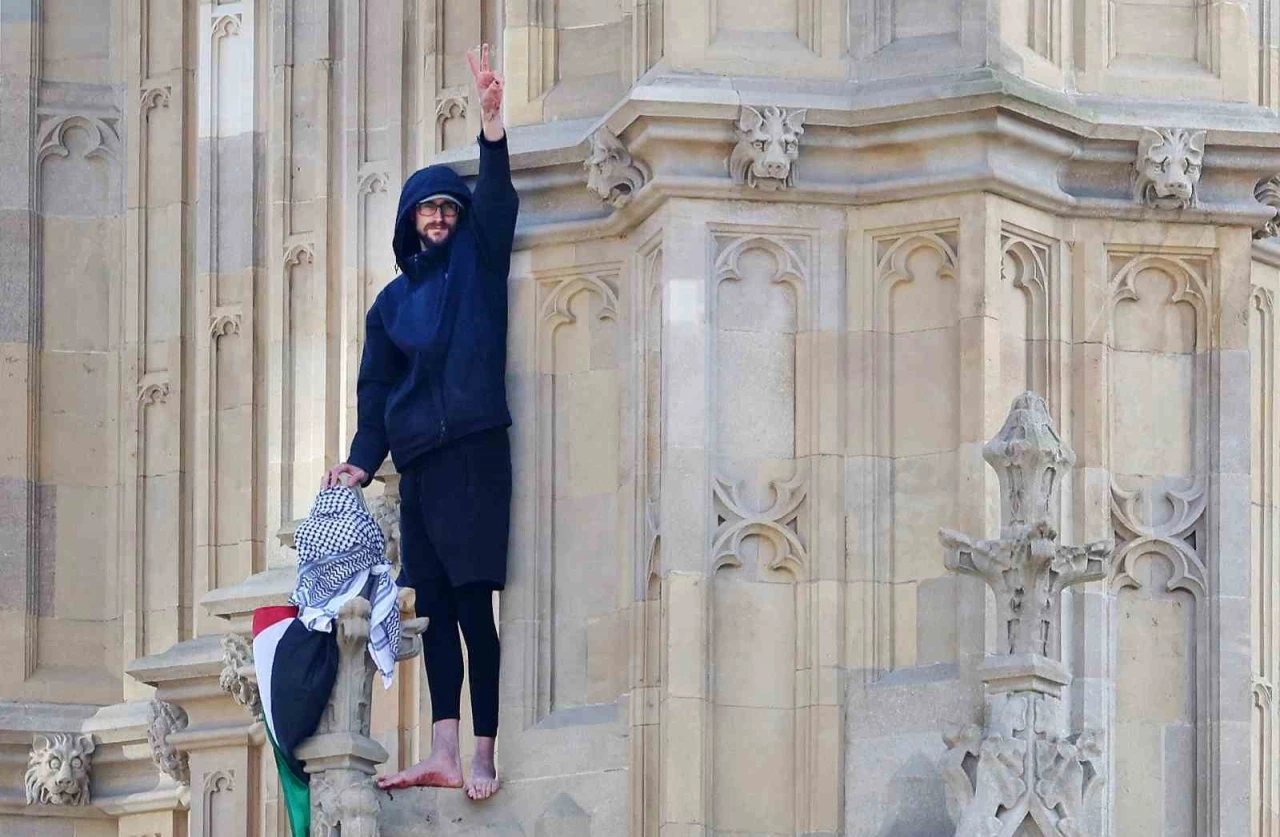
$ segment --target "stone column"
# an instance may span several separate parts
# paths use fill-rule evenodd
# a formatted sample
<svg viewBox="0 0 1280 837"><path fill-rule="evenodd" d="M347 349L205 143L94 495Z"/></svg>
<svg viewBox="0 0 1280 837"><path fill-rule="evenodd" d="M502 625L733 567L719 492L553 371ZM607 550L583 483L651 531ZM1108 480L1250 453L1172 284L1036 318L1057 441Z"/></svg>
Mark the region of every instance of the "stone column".
<svg viewBox="0 0 1280 837"><path fill-rule="evenodd" d="M269 193L266 245L269 278L266 299L266 410L267 460L264 490L268 531L306 514L325 466L337 460L340 445L342 326L339 314L342 285L341 189L346 173L342 156L339 89L347 69L338 50L338 4L285 0L272 4L270 113L267 130L267 186Z"/></svg>
<svg viewBox="0 0 1280 837"><path fill-rule="evenodd" d="M378 765L388 760L387 751L370 737L370 713L376 668L368 651L371 604L358 596L342 607L335 624L339 653L339 666L336 681L317 733L297 748L296 754L311 776L313 833L340 833L346 837L377 837L380 795L372 779ZM420 634L426 624L425 618L403 622L399 660L409 659L421 653Z"/></svg>
<svg viewBox="0 0 1280 837"><path fill-rule="evenodd" d="M370 710L375 667L367 649L371 626L370 620L371 604L358 596L340 610L335 626L339 651L339 664L336 682L317 734L298 747L296 753L311 777L313 833L339 833L353 837L376 837L378 830L379 797L372 778L378 765L388 759L385 749L370 738Z"/></svg>
<svg viewBox="0 0 1280 837"><path fill-rule="evenodd" d="M342 399L340 445L347 445L356 427L356 381L364 335L364 317L379 292L397 273L391 242L400 187L408 173L404 168L405 153L403 123L407 90L404 80L405 15L421 4L391 0L345 3L342 12L343 51L341 58L348 70L342 77L341 95L344 100L341 151L340 191L342 211L341 296L342 315L341 380L336 396Z"/></svg>
<svg viewBox="0 0 1280 837"><path fill-rule="evenodd" d="M125 224L125 116L141 93L124 87L125 4L114 4L88 16L77 6L19 1L3 11L0 69L0 171L4 176L0 197L0 353L7 404L0 456L0 513L6 521L0 542L6 586L0 601L0 626L9 638L0 658L8 677L6 699L24 701L58 699L107 704L120 694L119 579L114 519L118 498L119 343ZM131 389L129 397L136 408L139 393Z"/></svg>
<svg viewBox="0 0 1280 837"><path fill-rule="evenodd" d="M1251 562L1242 557L1250 554L1251 523L1258 511L1251 503L1251 449L1245 440L1250 438L1253 391L1251 364L1269 365L1262 357L1251 358L1250 315L1253 293L1250 277L1250 232L1244 228L1222 231L1221 280L1216 287L1215 307L1221 312L1215 344L1209 358L1212 386L1207 396L1211 403L1207 459L1209 482L1206 510L1211 604L1210 657L1213 661L1208 691L1212 695L1209 746L1217 754L1216 785L1208 788L1210 831L1225 835L1247 833L1250 826L1250 763L1245 759L1224 756L1251 752L1253 693L1238 686L1251 681L1253 673L1250 643L1259 643L1261 638L1251 636Z"/></svg>
<svg viewBox="0 0 1280 837"><path fill-rule="evenodd" d="M196 161L190 135L197 115L196 50L192 41L200 7L195 0L174 3L129 3L128 152L127 228L123 284L120 423L120 552L124 663L165 649L191 635L190 554L184 547L183 529L189 522L181 501L183 461L182 412L190 371L190 332L186 309L192 304L195 245ZM127 692L138 685L126 679Z"/></svg>
<svg viewBox="0 0 1280 837"><path fill-rule="evenodd" d="M679 364L666 364L663 396L666 416L662 444L661 494L656 506L661 535L660 597L665 639L659 706L661 735L659 740L660 834L701 835L707 833L710 783L706 742L710 721L706 672L709 664L707 636L708 582L706 571L709 531L707 516L711 488L707 444L709 419L706 404L708 381L705 261L706 241L692 205L681 202L669 206L663 238L663 304L662 357L680 357Z"/></svg>
<svg viewBox="0 0 1280 837"><path fill-rule="evenodd" d="M263 109L258 85L269 74L261 57L268 33L263 25L267 4L260 0L206 1L201 4L198 24L200 96L197 146L200 172L196 269L199 277L192 305L191 437L192 546L194 599L239 581L263 567L270 527L261 524L255 469L260 436L263 360L259 335L264 268L262 206L265 194L259 159L262 142ZM197 634L223 630L220 621L205 607L196 610Z"/></svg>
<svg viewBox="0 0 1280 837"><path fill-rule="evenodd" d="M945 737L949 748L941 763L946 784L948 807L959 837L1019 832L1029 820L1042 833L1072 837L1089 833L1089 807L1104 782L1103 734L1090 730L1071 735L1062 698L1072 678L1053 650L1059 636L1062 592L1066 587L1107 577L1113 550L1109 540L1078 547L1059 546L1052 522L1058 488L1074 464L1074 453L1061 442L1042 397L1029 392L1017 397L1001 432L984 447L983 456L1000 480L1002 529L1000 539L976 541L950 530L941 530L947 568L955 572L981 577L994 592L997 606L997 651L980 666L979 675L985 687L985 724L968 725Z"/></svg>
<svg viewBox="0 0 1280 837"><path fill-rule="evenodd" d="M6 187L0 195L0 291L5 301L0 307L0 356L4 361L3 383L15 419L8 422L0 465L0 507L7 519L28 522L4 527L0 534L0 553L6 557L3 569L10 593L0 603L0 626L9 639L0 650L0 662L6 671L30 674L35 662L35 619L30 592L39 568L32 565L38 532L30 528L28 510L33 508L35 487L30 480L36 454L31 447L30 431L18 432L35 407L35 354L38 350L33 308L38 305L38 254L34 246L40 169L36 154L36 77L40 69L33 59L39 48L38 2L28 0L5 8L5 25L0 28L0 91L4 104L0 112L0 180Z"/></svg>

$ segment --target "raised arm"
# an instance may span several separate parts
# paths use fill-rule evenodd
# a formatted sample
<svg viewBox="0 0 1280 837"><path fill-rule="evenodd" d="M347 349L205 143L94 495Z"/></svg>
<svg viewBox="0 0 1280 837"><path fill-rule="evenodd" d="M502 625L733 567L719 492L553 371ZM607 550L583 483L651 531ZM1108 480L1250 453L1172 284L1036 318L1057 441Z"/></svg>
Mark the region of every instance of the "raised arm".
<svg viewBox="0 0 1280 837"><path fill-rule="evenodd" d="M509 261L519 203L518 196L512 182L502 108L504 80L490 68L490 47L486 44L467 54L481 108L482 128L480 138L479 174L473 196L474 227L481 244L481 255L488 260L500 262Z"/></svg>
<svg viewBox="0 0 1280 837"><path fill-rule="evenodd" d="M348 463L365 472L362 482L367 483L381 466L387 455L389 447L385 422L386 401L391 390L403 374L405 359L386 334L378 304L374 304L367 315L363 354L357 381L357 430L352 442Z"/></svg>

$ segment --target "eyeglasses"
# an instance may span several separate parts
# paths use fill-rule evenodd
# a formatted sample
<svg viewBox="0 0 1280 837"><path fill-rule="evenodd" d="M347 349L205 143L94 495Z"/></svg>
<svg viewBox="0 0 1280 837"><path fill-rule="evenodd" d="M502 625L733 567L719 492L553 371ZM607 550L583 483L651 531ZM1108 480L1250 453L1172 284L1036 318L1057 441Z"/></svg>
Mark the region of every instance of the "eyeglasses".
<svg viewBox="0 0 1280 837"><path fill-rule="evenodd" d="M416 212L418 216L426 218L436 216L437 214L450 219L457 217L459 213L459 208L456 204L446 201L435 203L421 203L416 205Z"/></svg>

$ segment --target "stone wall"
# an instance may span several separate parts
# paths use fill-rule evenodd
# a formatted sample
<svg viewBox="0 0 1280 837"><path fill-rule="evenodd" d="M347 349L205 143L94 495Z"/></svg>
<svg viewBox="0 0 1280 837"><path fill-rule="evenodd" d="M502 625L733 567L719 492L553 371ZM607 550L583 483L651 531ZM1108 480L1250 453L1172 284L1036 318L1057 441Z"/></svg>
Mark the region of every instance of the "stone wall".
<svg viewBox="0 0 1280 837"><path fill-rule="evenodd" d="M1073 678L1062 699L1071 729L1099 731L1108 754L1086 834L1280 834L1277 559L1274 295L1279 294L1280 8L1274 1L1164 3L1088 0L483 0L0 0L0 536L0 750L0 832L45 835L280 835L285 824L242 643L253 607L282 599L293 583L289 527L308 511L322 467L343 455L353 429L363 312L395 272L389 241L400 182L417 167L443 160L474 176L478 123L463 52L483 39L500 45L521 221L510 281L510 391L515 468L511 584L501 597L503 792L483 807L452 793L417 791L383 801L384 833L575 835L953 835L942 768L948 734L984 718L983 658L1002 649L996 606L981 581L947 572L938 528L995 536L1001 524L996 478L980 456L1020 392L1038 392L1077 463L1051 511L1063 543L1115 541L1109 577L1069 590L1048 647ZM425 752L431 715L420 663L408 661L394 689L373 695L372 731L395 768ZM89 805L25 804L24 780L37 735L91 739ZM385 472L370 495L394 527L395 474Z"/></svg>

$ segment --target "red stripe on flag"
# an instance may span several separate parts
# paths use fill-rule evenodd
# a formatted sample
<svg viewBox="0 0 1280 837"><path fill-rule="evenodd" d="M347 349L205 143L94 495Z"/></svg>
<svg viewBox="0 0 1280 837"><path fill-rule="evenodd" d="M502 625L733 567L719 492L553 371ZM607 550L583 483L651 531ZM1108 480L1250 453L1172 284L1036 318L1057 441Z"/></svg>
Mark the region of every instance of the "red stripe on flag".
<svg viewBox="0 0 1280 837"><path fill-rule="evenodd" d="M282 620L294 618L298 615L299 609L295 606L289 605L287 606L266 606L255 609L252 622L252 636L256 638L260 632Z"/></svg>

